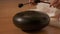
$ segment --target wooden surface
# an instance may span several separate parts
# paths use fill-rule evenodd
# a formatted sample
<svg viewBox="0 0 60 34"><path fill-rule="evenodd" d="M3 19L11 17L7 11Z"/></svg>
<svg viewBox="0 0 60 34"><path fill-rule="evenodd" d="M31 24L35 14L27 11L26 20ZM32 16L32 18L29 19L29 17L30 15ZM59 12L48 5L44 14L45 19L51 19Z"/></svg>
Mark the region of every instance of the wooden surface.
<svg viewBox="0 0 60 34"><path fill-rule="evenodd" d="M12 19L15 14L19 12L24 11L24 10L27 10L28 8L31 8L31 6L28 5L28 6L25 7L24 8L18 8L18 5L19 3L24 2L24 3L27 2L23 0L23 1L20 0L0 0L0 34L28 34L22 31L21 31L21 29L18 29L13 23ZM43 30L41 32L39 32L39 34L60 34L60 29L59 28L53 27L52 26L48 26ZM29 6L29 7L28 6Z"/></svg>

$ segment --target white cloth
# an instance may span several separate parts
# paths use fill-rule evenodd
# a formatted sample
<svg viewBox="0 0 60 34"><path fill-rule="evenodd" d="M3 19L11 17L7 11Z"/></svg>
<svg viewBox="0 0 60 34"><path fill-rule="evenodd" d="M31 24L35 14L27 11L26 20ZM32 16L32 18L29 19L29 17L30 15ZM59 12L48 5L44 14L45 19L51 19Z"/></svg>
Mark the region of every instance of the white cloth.
<svg viewBox="0 0 60 34"><path fill-rule="evenodd" d="M50 8L50 4L44 3L38 3L38 6L37 4L36 9L42 12L47 13L50 17L55 15L56 9L57 8L51 7Z"/></svg>

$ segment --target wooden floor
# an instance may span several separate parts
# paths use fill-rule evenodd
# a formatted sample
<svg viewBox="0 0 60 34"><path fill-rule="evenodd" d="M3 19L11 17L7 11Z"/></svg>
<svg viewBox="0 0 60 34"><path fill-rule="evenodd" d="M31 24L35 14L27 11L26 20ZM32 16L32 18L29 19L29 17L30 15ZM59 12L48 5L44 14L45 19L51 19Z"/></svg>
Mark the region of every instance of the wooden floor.
<svg viewBox="0 0 60 34"><path fill-rule="evenodd" d="M24 0L22 1L22 0L0 0L0 34L28 34L20 30L20 29L17 28L13 23L12 19L14 15L17 13L28 9L28 8L31 8L31 6L28 5L28 6L25 7L24 8L18 8L18 5L19 3L24 2L25 3L26 1L24 2ZM39 34L60 34L60 29L55 27L52 27L52 26L48 26L43 31L39 32ZM28 7L29 6L29 7Z"/></svg>

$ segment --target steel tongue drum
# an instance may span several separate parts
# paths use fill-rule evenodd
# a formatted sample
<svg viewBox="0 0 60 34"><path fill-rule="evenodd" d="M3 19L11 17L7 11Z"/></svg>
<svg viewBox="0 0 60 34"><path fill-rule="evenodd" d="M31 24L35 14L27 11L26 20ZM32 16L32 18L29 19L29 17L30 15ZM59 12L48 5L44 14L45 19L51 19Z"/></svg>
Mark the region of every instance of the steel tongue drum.
<svg viewBox="0 0 60 34"><path fill-rule="evenodd" d="M49 24L50 19L48 15L44 13L36 11L28 11L30 10L22 12L16 14L13 18L13 22L15 25L16 26L22 30L22 31L30 33L31 32L37 32L41 30Z"/></svg>

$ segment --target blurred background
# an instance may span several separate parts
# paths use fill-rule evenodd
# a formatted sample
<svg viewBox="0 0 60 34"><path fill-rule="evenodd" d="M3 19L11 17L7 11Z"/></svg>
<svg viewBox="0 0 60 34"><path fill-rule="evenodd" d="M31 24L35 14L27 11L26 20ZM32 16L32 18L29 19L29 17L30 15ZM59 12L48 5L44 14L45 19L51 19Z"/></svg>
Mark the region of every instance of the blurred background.
<svg viewBox="0 0 60 34"><path fill-rule="evenodd" d="M18 7L19 2L20 3L27 3L29 1L27 0L0 0L0 34L28 34L24 32L17 28L13 23L12 19L15 14L19 12L27 10L33 8L37 8L29 5L27 5L21 8ZM45 31L43 31L38 34L60 34L60 29L56 27L50 26L51 25L47 26L44 30ZM53 21L53 23L54 23L54 22Z"/></svg>

